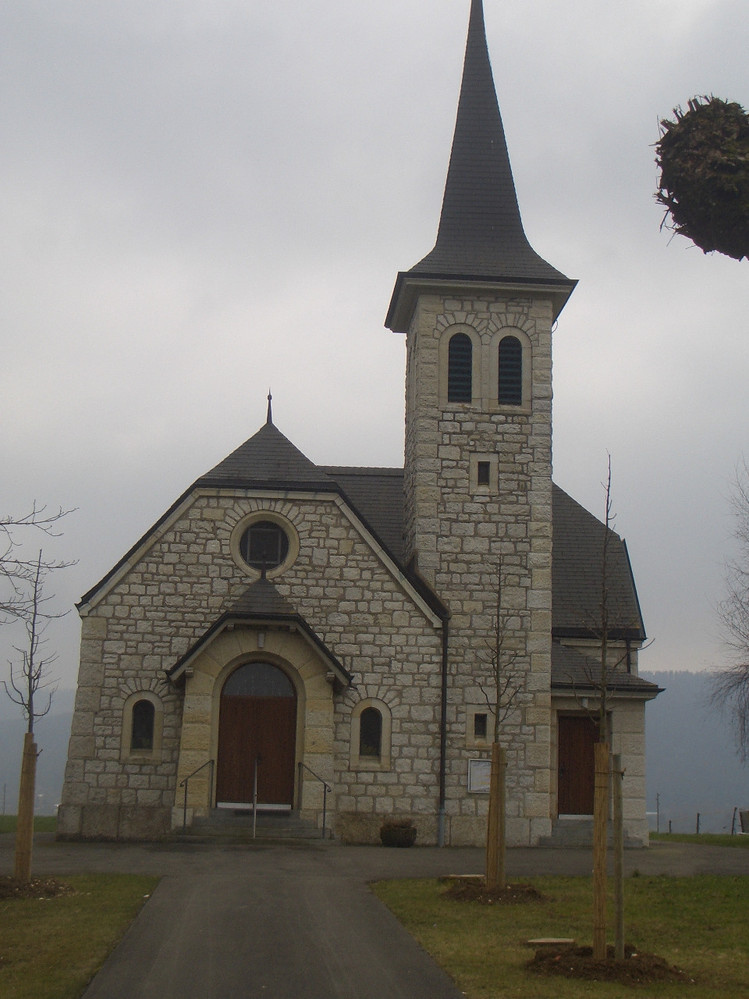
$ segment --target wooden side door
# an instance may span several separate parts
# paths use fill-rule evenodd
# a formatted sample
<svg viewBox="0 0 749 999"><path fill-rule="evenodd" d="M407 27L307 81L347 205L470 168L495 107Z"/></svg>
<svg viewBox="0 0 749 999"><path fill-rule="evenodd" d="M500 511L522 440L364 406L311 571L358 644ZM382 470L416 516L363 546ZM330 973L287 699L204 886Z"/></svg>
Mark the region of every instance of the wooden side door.
<svg viewBox="0 0 749 999"><path fill-rule="evenodd" d="M593 806L595 778L594 745L598 737L598 728L594 721L587 716L571 716L559 715L558 720L558 814L593 815Z"/></svg>

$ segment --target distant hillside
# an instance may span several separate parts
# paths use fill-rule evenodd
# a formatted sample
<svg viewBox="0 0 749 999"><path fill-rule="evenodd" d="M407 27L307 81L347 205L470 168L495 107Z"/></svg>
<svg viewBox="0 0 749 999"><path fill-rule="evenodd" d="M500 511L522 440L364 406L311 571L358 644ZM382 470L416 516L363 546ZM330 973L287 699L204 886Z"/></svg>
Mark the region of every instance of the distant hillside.
<svg viewBox="0 0 749 999"><path fill-rule="evenodd" d="M646 709L647 775L647 807L649 812L656 812L656 794L660 795L660 829L667 832L669 819L674 832L695 832L698 813L702 832L730 831L734 807L749 808L749 766L742 764L736 753L736 743L727 716L710 704L710 675L706 673L672 672L642 673L643 677L666 689ZM651 828L656 827L653 814Z"/></svg>
<svg viewBox="0 0 749 999"><path fill-rule="evenodd" d="M54 695L50 714L38 720L35 725L35 735L38 749L41 753L38 759L36 789L36 815L53 815L60 799L69 739L74 699L74 691L59 691ZM26 723L21 710L6 697L4 691L0 687L0 809L6 814L16 814L21 757Z"/></svg>

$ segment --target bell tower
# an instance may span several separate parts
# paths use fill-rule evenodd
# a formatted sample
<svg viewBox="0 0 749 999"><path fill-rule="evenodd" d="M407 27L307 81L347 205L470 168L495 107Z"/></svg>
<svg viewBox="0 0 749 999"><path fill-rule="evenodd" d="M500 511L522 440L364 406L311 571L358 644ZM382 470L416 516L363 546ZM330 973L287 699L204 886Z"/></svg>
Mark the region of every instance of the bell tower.
<svg viewBox="0 0 749 999"><path fill-rule="evenodd" d="M408 271L398 273L386 321L387 328L406 335L405 544L406 558L449 607L447 813L453 827L451 842L459 841L461 816L450 817L450 782L457 798L460 782L465 780L465 746L470 743L471 706L482 673L487 677L486 648L494 641L498 585L500 573L503 632L523 673L521 696L502 733L508 752L509 811L508 834L515 843L532 843L550 831L549 798L551 647L551 561L552 327L576 284L536 254L524 234L487 47L482 0L472 0L459 105L435 248Z"/></svg>

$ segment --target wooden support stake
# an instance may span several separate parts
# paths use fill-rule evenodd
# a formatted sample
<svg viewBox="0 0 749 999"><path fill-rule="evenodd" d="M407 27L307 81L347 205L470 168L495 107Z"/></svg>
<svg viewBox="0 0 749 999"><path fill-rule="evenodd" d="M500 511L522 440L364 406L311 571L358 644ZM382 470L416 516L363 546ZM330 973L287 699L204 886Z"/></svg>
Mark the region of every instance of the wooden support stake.
<svg viewBox="0 0 749 999"><path fill-rule="evenodd" d="M606 960L606 901L607 879L606 859L607 843L607 822L609 802L609 786L610 748L608 743L596 743L594 747L595 771L593 850L593 952L595 960Z"/></svg>
<svg viewBox="0 0 749 999"><path fill-rule="evenodd" d="M16 828L14 876L19 882L28 883L31 879L31 868L33 839L35 784L37 753L33 733L25 732L19 790L17 830Z"/></svg>
<svg viewBox="0 0 749 999"><path fill-rule="evenodd" d="M624 854L623 805L623 778L624 774L621 765L621 758L620 754L613 754L612 759L613 797L613 816L614 880L615 918L615 956L618 961L625 959L623 886Z"/></svg>
<svg viewBox="0 0 749 999"><path fill-rule="evenodd" d="M506 751L497 743L493 743L491 768L490 791L487 821L486 866L486 886L493 889L506 887L505 814L505 791Z"/></svg>

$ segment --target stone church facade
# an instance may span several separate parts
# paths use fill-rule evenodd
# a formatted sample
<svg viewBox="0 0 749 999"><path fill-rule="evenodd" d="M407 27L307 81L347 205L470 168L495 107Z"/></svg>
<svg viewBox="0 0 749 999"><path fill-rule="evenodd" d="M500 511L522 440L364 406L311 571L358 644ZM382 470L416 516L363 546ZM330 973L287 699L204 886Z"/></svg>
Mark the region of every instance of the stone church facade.
<svg viewBox="0 0 749 999"><path fill-rule="evenodd" d="M158 522L82 600L81 668L57 834L66 838L151 838L222 810L295 816L348 842L375 842L383 819L413 818L420 843L479 844L485 837L487 797L485 781L497 703L496 660L511 703L501 706L500 739L508 753L508 838L513 845L537 845L592 811L592 713L599 697L602 591L608 600L608 736L624 765L625 828L631 841L646 843L644 709L658 689L637 676L637 655L645 635L625 544L551 482L552 329L575 284L535 253L523 231L487 50L481 1L473 0L457 119L436 246L423 260L397 277L385 325L405 337L407 357L404 469L317 467L278 430L270 412L259 431L184 492ZM606 578L601 555L608 537Z"/></svg>

